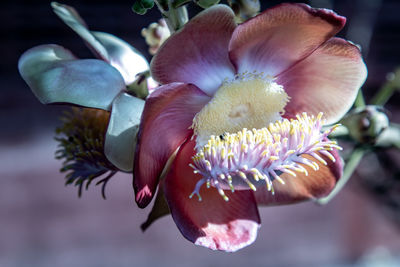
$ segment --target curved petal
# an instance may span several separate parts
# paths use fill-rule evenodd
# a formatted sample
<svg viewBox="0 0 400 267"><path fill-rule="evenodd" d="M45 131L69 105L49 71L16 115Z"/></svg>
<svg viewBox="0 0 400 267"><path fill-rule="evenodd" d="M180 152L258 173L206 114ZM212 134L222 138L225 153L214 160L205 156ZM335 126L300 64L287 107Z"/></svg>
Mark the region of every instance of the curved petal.
<svg viewBox="0 0 400 267"><path fill-rule="evenodd" d="M314 9L304 4L281 4L267 10L261 14L238 26L233 33L229 48L231 59L239 73L257 71L273 76L277 75L298 61L306 57L319 46L324 42L333 36L344 26L346 19L336 14L332 11L324 9Z"/></svg>
<svg viewBox="0 0 400 267"><path fill-rule="evenodd" d="M194 85L179 83L172 83L160 87L147 98L142 117L138 137L138 141L135 154L134 173L134 179L133 184L136 195L136 201L139 206L143 208L147 206L151 200L158 183L159 177L168 159L179 146L192 134L192 130L188 128L192 125L193 118L210 99L207 95L206 95Z"/></svg>
<svg viewBox="0 0 400 267"><path fill-rule="evenodd" d="M113 102L112 106L110 119L105 139L104 149L107 159L118 168L121 170L129 172L133 170L133 160L136 143L136 135L138 131L141 117L145 101L141 99L132 96L126 93L122 93L117 96Z"/></svg>
<svg viewBox="0 0 400 267"><path fill-rule="evenodd" d="M367 70L360 53L359 49L354 45L340 38L333 38L325 43L304 60L295 65L287 71L278 76L277 83L282 85L287 93L291 98L285 109L285 116L290 117L298 113L305 112L316 115L322 111L328 123L333 123L340 119L348 110L352 105L356 97L358 90L365 81L367 74Z"/></svg>
<svg viewBox="0 0 400 267"><path fill-rule="evenodd" d="M79 15L77 11L72 7L54 2L51 3L51 4L55 13L73 30L80 36L95 55L99 58L109 63L114 67L119 70L124 79L126 84L132 83L135 79L137 74L149 69L149 65L146 59L134 48L124 41L108 33L89 31L88 27L84 21Z"/></svg>
<svg viewBox="0 0 400 267"><path fill-rule="evenodd" d="M85 22L80 16L78 12L72 7L67 5L60 4L56 2L52 2L51 5L55 14L84 40L88 46L97 57L106 61L109 59L108 53L102 44L92 35L87 26Z"/></svg>
<svg viewBox="0 0 400 267"><path fill-rule="evenodd" d="M223 5L216 5L200 13L191 20L179 31L170 37L161 47L151 62L151 72L154 79L162 84L177 82L193 83L209 95L213 94L225 78L233 78L234 74L234 70L228 56L228 44L232 33L236 25L234 21L234 15L231 9Z"/></svg>
<svg viewBox="0 0 400 267"><path fill-rule="evenodd" d="M329 194L333 189L336 183L342 175L343 167L343 163L336 149L329 152L335 157L335 163L325 156L320 154L320 156L329 164L325 165L318 162L319 170L315 171L310 167L303 165L308 172L308 177L303 173L296 172L296 178L285 173L279 176L284 180L285 184L282 184L277 181L273 181L275 193L274 195L266 189L257 188L258 191L254 192L258 204L265 205L273 205L290 204L306 200L320 198ZM305 155L306 158L312 159Z"/></svg>
<svg viewBox="0 0 400 267"><path fill-rule="evenodd" d="M20 74L30 87L38 99L44 104L65 102L88 107L99 108L109 110L113 100L119 92L125 88L125 84L119 72L104 61L92 59L80 60L75 58L72 53L60 46L56 45L42 45L30 49L23 54L19 59L18 66Z"/></svg>
<svg viewBox="0 0 400 267"><path fill-rule="evenodd" d="M194 243L215 250L220 250L232 252L240 249L254 242L260 224L260 220L256 203L252 191L247 190L231 192L225 191L226 195L229 197L229 201L225 201L219 194L215 188L208 188L204 185L200 192L202 196L202 202L195 197L191 199L189 197L201 176L193 173L193 169L188 164L192 162L191 157L195 154L194 149L195 141L191 140L183 145L177 155L165 180L165 195L173 218L179 229L186 239Z"/></svg>
<svg viewBox="0 0 400 267"><path fill-rule="evenodd" d="M91 32L96 38L104 47L107 50L109 58L108 62L114 67L119 70L121 74L124 78L126 85L131 84L136 79L136 75L149 69L149 65L146 59L142 56L140 52L124 41L114 36L114 35L102 32L93 32Z"/></svg>

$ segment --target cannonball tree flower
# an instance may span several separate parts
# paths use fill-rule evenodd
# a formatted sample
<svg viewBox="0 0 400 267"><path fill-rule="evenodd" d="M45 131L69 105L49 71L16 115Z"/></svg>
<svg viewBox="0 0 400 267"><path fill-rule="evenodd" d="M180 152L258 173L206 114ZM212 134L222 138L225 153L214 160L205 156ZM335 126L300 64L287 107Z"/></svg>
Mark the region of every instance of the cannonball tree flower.
<svg viewBox="0 0 400 267"><path fill-rule="evenodd" d="M315 9L303 4L280 4L239 25L235 24L233 11L225 5L214 6L199 14L166 41L151 62L151 75L163 85L149 96L145 105L140 126L135 156L133 185L136 193L137 205L145 208L151 200L159 182L174 220L184 237L198 245L218 250L235 251L246 246L255 240L260 221L257 205L269 205L286 204L323 197L331 191L342 174L342 161L338 155L336 142L329 140L328 135L335 127L321 131L322 124L332 124L341 118L351 106L359 88L365 80L367 71L357 46L345 40L333 37L345 25L345 18L325 9Z"/></svg>
<svg viewBox="0 0 400 267"><path fill-rule="evenodd" d="M108 33L90 31L85 23L74 8L53 2L52 6L55 13L84 40L86 44L98 59L79 59L68 50L61 46L53 44L41 45L31 48L20 57L18 67L21 75L38 99L44 104L65 103L111 111L110 119L105 140L104 148L107 159L119 169L125 171L132 171L136 131L144 105L144 101L127 93L125 88L136 80L138 74L150 69L146 59L134 48L124 41Z"/></svg>

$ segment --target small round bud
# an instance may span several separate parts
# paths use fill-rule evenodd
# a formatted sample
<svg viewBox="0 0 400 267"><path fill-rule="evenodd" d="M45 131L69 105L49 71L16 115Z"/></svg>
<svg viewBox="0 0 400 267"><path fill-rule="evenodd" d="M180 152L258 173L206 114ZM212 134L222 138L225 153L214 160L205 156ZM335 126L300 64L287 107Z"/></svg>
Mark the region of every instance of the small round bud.
<svg viewBox="0 0 400 267"><path fill-rule="evenodd" d="M195 0L194 2L201 7L205 9L206 8L208 8L214 5L219 3L221 1L219 0Z"/></svg>
<svg viewBox="0 0 400 267"><path fill-rule="evenodd" d="M371 144L375 143L378 138L383 131L389 126L389 121L382 107L370 105L362 108L357 108L350 112L342 121L343 125L344 125L349 129L349 133L351 137L355 140L360 143L367 143Z"/></svg>
<svg viewBox="0 0 400 267"><path fill-rule="evenodd" d="M144 37L146 42L149 46L149 53L152 55L156 54L156 53L163 42L170 36L170 32L167 25L165 20L164 19L160 19L157 24L156 22L152 23L147 27L149 28L143 28L141 32L142 36Z"/></svg>
<svg viewBox="0 0 400 267"><path fill-rule="evenodd" d="M229 0L229 4L235 13L237 22L241 23L252 17L253 17L259 13L260 9L260 1L258 0Z"/></svg>

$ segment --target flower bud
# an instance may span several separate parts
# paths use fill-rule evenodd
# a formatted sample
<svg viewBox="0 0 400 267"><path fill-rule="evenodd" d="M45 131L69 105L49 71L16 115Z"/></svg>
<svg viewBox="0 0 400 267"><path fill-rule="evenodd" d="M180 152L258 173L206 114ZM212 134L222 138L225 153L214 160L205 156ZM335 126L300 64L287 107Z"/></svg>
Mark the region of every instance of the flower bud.
<svg viewBox="0 0 400 267"><path fill-rule="evenodd" d="M147 27L149 28L143 28L141 32L141 34L145 39L146 42L149 46L149 53L152 55L156 54L156 53L163 42L170 36L170 32L167 25L165 20L164 19L160 19L157 24L156 22L152 23Z"/></svg>
<svg viewBox="0 0 400 267"><path fill-rule="evenodd" d="M211 6L219 3L221 1L219 0L195 0L194 2L201 7L205 9L206 8L212 7Z"/></svg>
<svg viewBox="0 0 400 267"><path fill-rule="evenodd" d="M382 108L378 106L369 105L364 107L355 109L348 114L342 121L343 125L344 125L349 129L349 133L351 137L355 140L360 143L365 143L374 144L380 135L389 125L389 121L385 113Z"/></svg>
<svg viewBox="0 0 400 267"><path fill-rule="evenodd" d="M235 13L237 21L238 23L243 22L252 17L253 17L259 13L260 9L260 1L258 0L229 0L229 4Z"/></svg>

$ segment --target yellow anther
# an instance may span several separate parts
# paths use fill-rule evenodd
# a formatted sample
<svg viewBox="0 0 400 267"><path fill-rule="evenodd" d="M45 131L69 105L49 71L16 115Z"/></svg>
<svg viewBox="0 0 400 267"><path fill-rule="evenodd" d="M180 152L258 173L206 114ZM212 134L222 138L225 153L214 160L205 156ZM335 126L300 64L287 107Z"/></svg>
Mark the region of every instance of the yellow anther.
<svg viewBox="0 0 400 267"><path fill-rule="evenodd" d="M271 161L275 161L279 159L279 157L277 156L272 156L269 158Z"/></svg>
<svg viewBox="0 0 400 267"><path fill-rule="evenodd" d="M282 169L282 173L283 172L287 173L293 176L294 177L296 177L296 174L292 171L288 169Z"/></svg>
<svg viewBox="0 0 400 267"><path fill-rule="evenodd" d="M323 164L326 165L327 165L327 162L317 154L316 155L314 152L313 157Z"/></svg>
<svg viewBox="0 0 400 267"><path fill-rule="evenodd" d="M228 184L232 185L232 178L230 174L226 174L227 180L228 180Z"/></svg>
<svg viewBox="0 0 400 267"><path fill-rule="evenodd" d="M256 191L256 186L255 188L254 183L253 185L250 181L246 180L246 182L251 190Z"/></svg>
<svg viewBox="0 0 400 267"><path fill-rule="evenodd" d="M259 181L260 179L258 175L254 173L252 173L253 177L253 178L255 181Z"/></svg>
<svg viewBox="0 0 400 267"><path fill-rule="evenodd" d="M223 148L221 148L220 153L221 159L224 160L226 156L226 150L223 146Z"/></svg>
<svg viewBox="0 0 400 267"><path fill-rule="evenodd" d="M214 146L210 149L212 149L212 156L215 157L216 157L216 152L217 154L216 149Z"/></svg>
<svg viewBox="0 0 400 267"><path fill-rule="evenodd" d="M319 170L319 166L316 162L312 162L312 163L315 167L315 170Z"/></svg>
<svg viewBox="0 0 400 267"><path fill-rule="evenodd" d="M336 161L333 155L328 152L324 153L324 155L328 157L331 161L335 162Z"/></svg>
<svg viewBox="0 0 400 267"><path fill-rule="evenodd" d="M251 168L250 171L251 172L261 177L262 175L259 171L259 170L255 168Z"/></svg>
<svg viewBox="0 0 400 267"><path fill-rule="evenodd" d="M276 176L275 179L280 183L283 185L286 183L284 181L281 177L277 176Z"/></svg>
<svg viewBox="0 0 400 267"><path fill-rule="evenodd" d="M247 180L247 177L245 173L241 171L238 171L239 176L245 180Z"/></svg>
<svg viewBox="0 0 400 267"><path fill-rule="evenodd" d="M304 173L307 177L308 175L308 171L302 166L298 165L296 168L296 172L297 171L301 173Z"/></svg>
<svg viewBox="0 0 400 267"><path fill-rule="evenodd" d="M210 162L207 160L205 160L205 163L208 169L212 169L210 168L212 167Z"/></svg>
<svg viewBox="0 0 400 267"><path fill-rule="evenodd" d="M316 170L314 165L310 162L307 160L305 160L305 161L301 163L306 164L304 165L308 166L313 169Z"/></svg>
<svg viewBox="0 0 400 267"><path fill-rule="evenodd" d="M296 149L299 150L303 148L303 144L301 142L297 147Z"/></svg>
<svg viewBox="0 0 400 267"><path fill-rule="evenodd" d="M286 153L287 156L291 155L297 152L294 150L288 150Z"/></svg>
<svg viewBox="0 0 400 267"><path fill-rule="evenodd" d="M248 151L248 145L246 144L242 144L241 148L242 152L247 153Z"/></svg>
<svg viewBox="0 0 400 267"><path fill-rule="evenodd" d="M266 177L265 176L265 180L268 192L269 191L271 191L272 185L271 186L271 181Z"/></svg>
<svg viewBox="0 0 400 267"><path fill-rule="evenodd" d="M320 112L317 116L317 120L321 121L320 120L322 119L323 113L324 112Z"/></svg>
<svg viewBox="0 0 400 267"><path fill-rule="evenodd" d="M303 144L305 139L305 135L304 132L302 132L300 140L301 144Z"/></svg>
<svg viewBox="0 0 400 267"><path fill-rule="evenodd" d="M292 166L288 165L282 165L283 168L289 169L294 168Z"/></svg>
<svg viewBox="0 0 400 267"><path fill-rule="evenodd" d="M311 150L312 151L317 151L324 150L324 147L316 147Z"/></svg>
<svg viewBox="0 0 400 267"><path fill-rule="evenodd" d="M232 183L230 183L229 186L231 190L231 192L234 192L235 191L234 187Z"/></svg>
<svg viewBox="0 0 400 267"><path fill-rule="evenodd" d="M219 194L222 196L225 201L229 201L229 198L227 197L222 189L218 189Z"/></svg>

